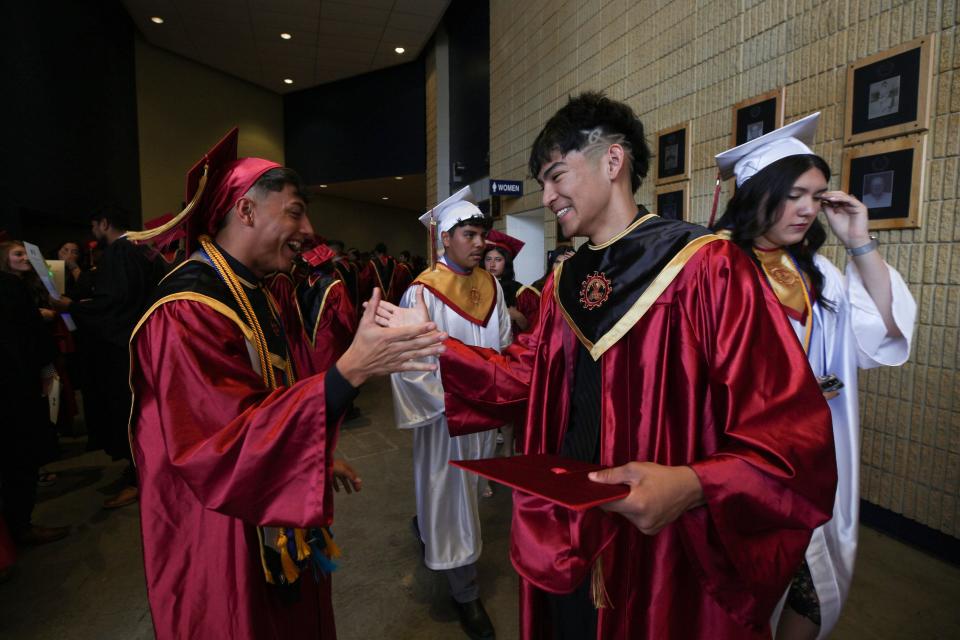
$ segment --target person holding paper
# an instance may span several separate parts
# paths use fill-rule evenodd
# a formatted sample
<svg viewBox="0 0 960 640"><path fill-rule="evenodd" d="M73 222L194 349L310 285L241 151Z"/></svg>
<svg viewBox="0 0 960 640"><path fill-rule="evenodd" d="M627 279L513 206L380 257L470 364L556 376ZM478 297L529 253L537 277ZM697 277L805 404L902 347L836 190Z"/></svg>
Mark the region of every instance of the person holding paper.
<svg viewBox="0 0 960 640"><path fill-rule="evenodd" d="M596 483L628 485L629 495L600 507L575 512L543 498L515 491L510 560L521 576L521 633L523 638L769 639L769 618L802 557L814 528L829 519L837 480L829 410L775 297L760 281L755 268L739 248L702 227L657 217L636 204L633 196L648 170L650 156L642 125L629 106L593 92L572 99L550 119L533 144L528 168L543 187L543 204L556 215L564 237L587 236L590 241L557 268L545 284L538 324L502 354L449 339L440 364L447 422L454 431L484 423L525 422L524 454L557 454L611 468L589 475ZM377 316L384 325L402 325L429 317L427 308L403 309L382 306Z"/></svg>
<svg viewBox="0 0 960 640"><path fill-rule="evenodd" d="M495 632L480 599L476 565L482 549L478 502L478 477L448 465L449 460L486 458L494 455L497 422L491 421L458 433L448 428L445 412L444 387L436 371L393 374L392 378L395 414L399 428L413 430L414 473L417 510L414 527L424 546L424 562L429 569L445 572L462 627L471 638L492 638ZM444 254L405 291L400 304L405 308L425 305L438 328L466 344L490 348L496 353L511 343L510 319L501 289L495 278L479 266L484 253L484 238L491 223L475 205L472 192L467 186L419 218L431 231L432 251L442 246Z"/></svg>

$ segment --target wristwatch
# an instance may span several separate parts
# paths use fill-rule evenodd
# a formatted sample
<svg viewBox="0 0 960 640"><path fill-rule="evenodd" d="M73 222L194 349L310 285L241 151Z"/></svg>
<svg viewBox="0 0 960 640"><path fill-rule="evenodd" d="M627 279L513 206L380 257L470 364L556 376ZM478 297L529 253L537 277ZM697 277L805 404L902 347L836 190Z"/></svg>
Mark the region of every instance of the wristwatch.
<svg viewBox="0 0 960 640"><path fill-rule="evenodd" d="M878 238L872 234L868 243L855 248L846 247L846 250L849 256L854 257L866 254L878 248L879 244Z"/></svg>

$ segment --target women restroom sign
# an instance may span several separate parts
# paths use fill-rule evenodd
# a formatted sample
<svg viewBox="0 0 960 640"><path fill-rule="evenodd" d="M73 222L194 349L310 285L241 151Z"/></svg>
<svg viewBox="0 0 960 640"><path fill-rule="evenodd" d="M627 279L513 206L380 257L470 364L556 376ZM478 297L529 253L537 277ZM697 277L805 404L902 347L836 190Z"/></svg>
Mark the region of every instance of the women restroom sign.
<svg viewBox="0 0 960 640"><path fill-rule="evenodd" d="M518 197L523 195L523 181L501 180L490 179L490 195L513 197Z"/></svg>

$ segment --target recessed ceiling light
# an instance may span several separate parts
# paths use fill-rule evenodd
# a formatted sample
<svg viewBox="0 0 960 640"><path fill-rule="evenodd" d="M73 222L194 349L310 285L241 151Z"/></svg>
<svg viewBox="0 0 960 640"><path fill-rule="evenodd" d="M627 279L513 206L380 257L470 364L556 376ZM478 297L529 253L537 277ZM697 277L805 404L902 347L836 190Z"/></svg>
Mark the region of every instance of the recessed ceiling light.
<svg viewBox="0 0 960 640"><path fill-rule="evenodd" d="M290 78L285 78L283 81L284 83L289 85L293 84L293 80Z"/></svg>
<svg viewBox="0 0 960 640"><path fill-rule="evenodd" d="M394 49L397 54L402 54L405 52L405 48L401 47L397 47Z"/></svg>
<svg viewBox="0 0 960 640"><path fill-rule="evenodd" d="M381 200L389 200L389 197L385 196L381 197Z"/></svg>
<svg viewBox="0 0 960 640"><path fill-rule="evenodd" d="M403 176L395 176L395 180L402 180L404 179Z"/></svg>
<svg viewBox="0 0 960 640"><path fill-rule="evenodd" d="M289 40L293 37L290 33L285 32L281 33L280 32L280 37L285 40Z"/></svg>
<svg viewBox="0 0 960 640"><path fill-rule="evenodd" d="M324 184L320 184L319 187L322 188L327 188L328 185Z"/></svg>
<svg viewBox="0 0 960 640"><path fill-rule="evenodd" d="M152 22L159 25L164 23L164 19L158 16L154 16L150 18L151 22Z"/></svg>

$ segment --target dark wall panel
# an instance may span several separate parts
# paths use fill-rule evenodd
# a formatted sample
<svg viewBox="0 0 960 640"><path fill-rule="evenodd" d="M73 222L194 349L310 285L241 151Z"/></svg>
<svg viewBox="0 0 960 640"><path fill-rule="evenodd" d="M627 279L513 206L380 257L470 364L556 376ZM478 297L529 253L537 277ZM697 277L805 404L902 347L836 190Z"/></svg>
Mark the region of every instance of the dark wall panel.
<svg viewBox="0 0 960 640"><path fill-rule="evenodd" d="M285 152L287 165L299 171L309 184L314 184L388 176L424 173L426 164L425 109L425 67L422 59L413 62L289 94L284 97Z"/></svg>
<svg viewBox="0 0 960 640"><path fill-rule="evenodd" d="M43 2L5 2L0 11L0 56L3 73L3 196L0 200L0 226L15 235L47 244L89 228L88 213L102 205L120 206L131 214L133 226L140 223L140 194L133 23L119 2L88 0L51 0Z"/></svg>
<svg viewBox="0 0 960 640"><path fill-rule="evenodd" d="M454 189L489 175L489 108L490 104L489 51L489 2L480 0L454 0L443 18L449 41L450 87L450 156L452 162L463 164L462 181L450 185Z"/></svg>

